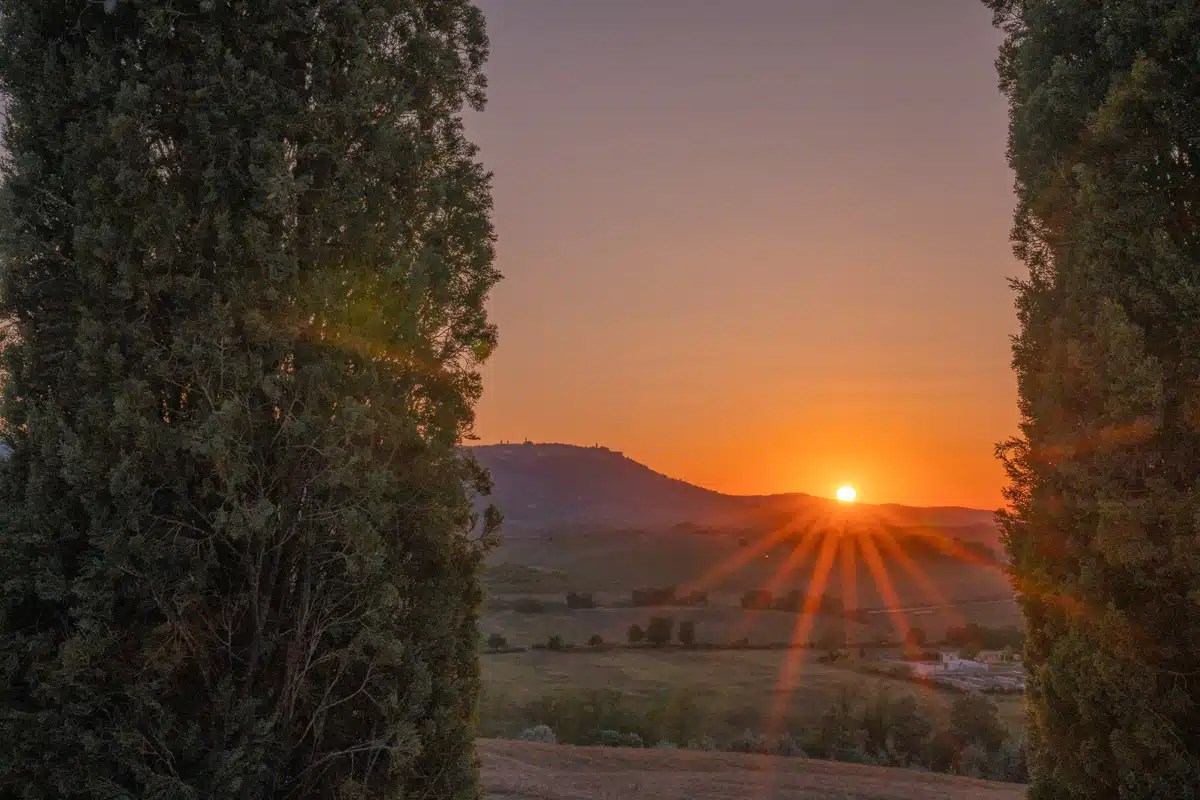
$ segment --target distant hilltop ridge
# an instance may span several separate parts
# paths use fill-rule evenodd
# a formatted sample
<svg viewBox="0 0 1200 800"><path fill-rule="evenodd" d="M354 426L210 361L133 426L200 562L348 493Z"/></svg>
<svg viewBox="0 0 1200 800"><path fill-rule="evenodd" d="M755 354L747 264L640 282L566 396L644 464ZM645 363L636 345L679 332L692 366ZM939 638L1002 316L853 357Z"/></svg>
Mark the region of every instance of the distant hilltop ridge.
<svg viewBox="0 0 1200 800"><path fill-rule="evenodd" d="M495 489L488 501L496 504L505 516L507 530L535 530L555 528L626 528L659 529L689 525L699 527L761 529L832 510L837 501L801 493L745 496L724 494L664 475L616 451L600 445L587 446L523 441L470 447L477 460L492 473ZM920 508L893 504L880 505L858 504L857 509L873 511L898 527L928 526L976 529L975 534L963 538L996 540L993 512L959 507Z"/></svg>

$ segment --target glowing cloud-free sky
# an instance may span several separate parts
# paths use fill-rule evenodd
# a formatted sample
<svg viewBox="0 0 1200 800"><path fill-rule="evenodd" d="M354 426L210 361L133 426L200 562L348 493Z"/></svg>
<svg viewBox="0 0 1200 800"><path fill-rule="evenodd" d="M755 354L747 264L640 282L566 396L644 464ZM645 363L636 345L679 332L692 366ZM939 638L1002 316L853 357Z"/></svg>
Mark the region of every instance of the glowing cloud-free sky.
<svg viewBox="0 0 1200 800"><path fill-rule="evenodd" d="M477 432L483 442L525 440L605 444L668 474L721 491L746 494L799 491L830 496L842 484L854 484L862 501L998 507L1005 477L992 455L993 443L1012 434L1018 422L1008 340L1016 325L1007 278L1022 273L1008 242L1013 196L1004 154L1007 118L993 68L999 38L981 2L953 0L482 0L492 40L489 108L467 124L494 179L499 267L505 276L489 306L501 333L501 346L484 370L485 396L478 409Z"/></svg>

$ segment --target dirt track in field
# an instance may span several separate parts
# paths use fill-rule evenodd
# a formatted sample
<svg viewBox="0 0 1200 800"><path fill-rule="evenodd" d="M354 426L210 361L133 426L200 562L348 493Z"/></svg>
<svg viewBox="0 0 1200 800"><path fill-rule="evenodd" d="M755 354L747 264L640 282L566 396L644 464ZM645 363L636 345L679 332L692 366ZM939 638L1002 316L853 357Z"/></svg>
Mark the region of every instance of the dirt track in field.
<svg viewBox="0 0 1200 800"><path fill-rule="evenodd" d="M835 800L1017 800L1023 797L1023 787L906 770L880 768L817 760L679 750L588 748L481 739L478 744L488 800L622 800L645 797L660 800L813 800L826 797Z"/></svg>

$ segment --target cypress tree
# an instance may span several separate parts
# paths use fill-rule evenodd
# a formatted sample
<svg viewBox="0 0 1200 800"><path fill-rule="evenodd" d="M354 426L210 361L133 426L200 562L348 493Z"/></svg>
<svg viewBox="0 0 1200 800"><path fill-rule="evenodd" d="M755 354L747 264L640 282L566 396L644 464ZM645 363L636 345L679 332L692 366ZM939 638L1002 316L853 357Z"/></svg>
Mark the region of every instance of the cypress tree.
<svg viewBox="0 0 1200 800"><path fill-rule="evenodd" d="M1029 267L1028 277L1016 283L1020 330L1013 344L1022 420L1020 436L998 447L1010 473L1009 510L1001 515L1013 574L1027 623L1032 798L1196 798L1200 790L1200 300L1200 5L1169 0L987 0L1006 37L998 63L1001 87L1010 104L1009 158L1016 177L1015 251Z"/></svg>
<svg viewBox="0 0 1200 800"><path fill-rule="evenodd" d="M486 475L461 449L481 387L476 369L496 342L482 305L495 280L489 180L462 130L462 110L483 104L486 39L482 15L468 0L198 0L194 2L5 0L0 18L0 90L9 100L0 237L4 313L14 321L3 400L4 435L14 451L0 467L0 797L56 798L479 797L473 751L479 556L497 517L473 515L473 497L488 489Z"/></svg>

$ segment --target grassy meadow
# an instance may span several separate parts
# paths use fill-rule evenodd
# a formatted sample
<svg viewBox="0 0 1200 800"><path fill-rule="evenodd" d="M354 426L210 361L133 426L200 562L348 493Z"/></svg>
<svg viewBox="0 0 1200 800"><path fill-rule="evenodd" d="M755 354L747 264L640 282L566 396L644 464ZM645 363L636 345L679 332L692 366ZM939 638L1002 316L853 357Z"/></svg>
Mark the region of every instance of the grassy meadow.
<svg viewBox="0 0 1200 800"><path fill-rule="evenodd" d="M823 590L858 608L879 610L853 621L842 615L803 615L781 611L748 611L739 607L742 591L770 587L777 593L806 588L816 559L811 553L780 578L780 565L789 561L794 544L762 549L742 544L737 536L619 532L512 538L493 553L484 575L488 595L480 633L503 636L509 646L530 648L524 652L490 653L483 656L482 734L511 737L534 722L552 698L581 698L597 692L614 693L631 708L662 706L684 696L705 736L728 737L777 719L790 729L813 728L839 696L848 693L863 700L884 691L895 697L912 695L935 722L943 722L956 694L870 672L857 662L831 663L819 661L822 650L685 650L680 648L534 649L556 636L566 645L583 646L594 634L611 644L625 644L632 623L645 628L651 616L669 616L676 622L692 621L698 643L725 644L743 638L755 645L818 639L830 631L842 631L853 646L863 645L868 663L884 650L878 645L901 639L899 618L925 631L931 643L943 639L947 627L973 622L993 629L1021 625L1015 602L980 599L1005 593L1008 584L995 569L943 560L903 565L896 559L885 560L887 587L859 558L852 571L836 560ZM709 592L708 607L631 607L633 588L670 586L703 588ZM1021 729L1022 699L1014 696L996 696L1000 718L1011 733ZM599 608L568 609L567 591L591 592ZM514 600L539 601L542 611L535 613L512 610ZM793 678L789 692L781 686L781 676L789 671Z"/></svg>
<svg viewBox="0 0 1200 800"><path fill-rule="evenodd" d="M544 650L486 655L482 659L484 692L481 709L482 734L490 736L513 736L532 721L530 712L543 698L607 690L619 691L633 704L663 702L663 698L687 696L698 710L704 735L721 737L766 727L766 721L778 713L789 730L815 726L840 693L846 691L867 698L884 689L894 696L913 695L935 720L944 721L956 695L900 680L857 672L852 668L818 662L814 651L691 651L679 649L617 649L604 652L555 652ZM1005 725L1013 732L1021 727L1022 705L1021 697L993 697ZM786 673L795 676L791 691L785 691L779 678Z"/></svg>

